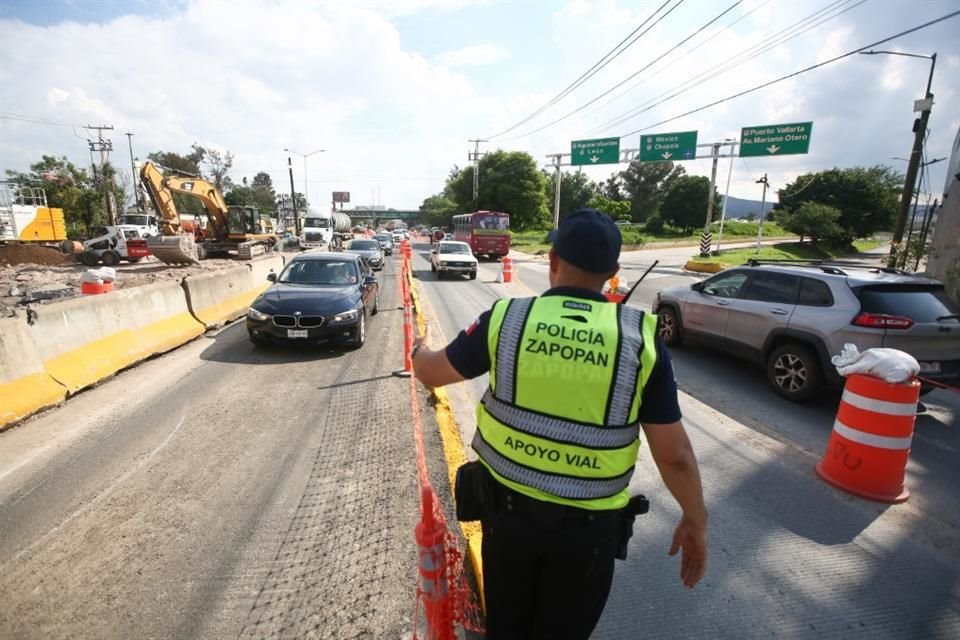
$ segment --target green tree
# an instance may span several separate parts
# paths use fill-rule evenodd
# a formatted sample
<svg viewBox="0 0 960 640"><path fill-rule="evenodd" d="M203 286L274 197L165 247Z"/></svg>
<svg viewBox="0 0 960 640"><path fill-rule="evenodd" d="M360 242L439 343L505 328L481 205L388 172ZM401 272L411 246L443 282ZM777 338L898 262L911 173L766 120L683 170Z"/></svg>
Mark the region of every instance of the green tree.
<svg viewBox="0 0 960 640"><path fill-rule="evenodd" d="M710 183L708 178L701 176L695 176L683 175L675 179L665 197L660 211L663 218L666 222L674 227L682 229L686 233L690 233L704 224L706 214ZM715 193L713 217L717 218L721 209L720 196Z"/></svg>
<svg viewBox="0 0 960 640"><path fill-rule="evenodd" d="M65 221L70 228L86 230L91 226L105 224L107 220L105 199L103 191L99 189L98 184L87 170L76 166L65 157L57 157L44 155L41 160L31 165L28 173L7 170L7 177L11 181L23 187L43 188L49 206L63 209ZM124 200L121 196L118 201L122 205ZM107 165L108 171L113 171L111 166Z"/></svg>
<svg viewBox="0 0 960 640"><path fill-rule="evenodd" d="M451 199L443 194L436 194L426 198L421 205L419 209L424 223L431 226L449 227L452 223L452 217L459 212L457 204Z"/></svg>
<svg viewBox="0 0 960 640"><path fill-rule="evenodd" d="M775 220L787 230L803 237L809 237L814 246L821 240L834 240L843 239L844 231L839 223L842 214L837 208L812 202L805 202L795 210L791 211L784 210L776 214Z"/></svg>
<svg viewBox="0 0 960 640"><path fill-rule="evenodd" d="M460 170L455 167L448 179L444 195L455 203L460 211L489 210L507 212L511 217L511 227L516 230L544 227L550 223L546 197L546 181L534 158L526 152L498 150L485 155L479 162L479 192L476 200L472 198L473 167Z"/></svg>
<svg viewBox="0 0 960 640"><path fill-rule="evenodd" d="M267 173L263 171L259 171L253 178L250 185L254 188L262 188L274 192L275 190L273 185L271 176Z"/></svg>
<svg viewBox="0 0 960 640"><path fill-rule="evenodd" d="M231 188L233 184L228 174L232 166L234 157L232 153L228 151L222 153L214 149L210 149L205 152L202 164L202 168L206 169L206 173L209 177L209 179L222 194Z"/></svg>
<svg viewBox="0 0 960 640"><path fill-rule="evenodd" d="M685 175L686 171L681 165L670 162L641 162L636 160L631 162L627 169L620 173L620 183L624 192L631 202L631 219L636 222L641 222L660 211L663 201L672 184L681 176Z"/></svg>
<svg viewBox="0 0 960 640"><path fill-rule="evenodd" d="M600 185L599 189L600 195L612 200L621 200L625 199L621 177L619 173L614 173L609 176L607 180Z"/></svg>
<svg viewBox="0 0 960 640"><path fill-rule="evenodd" d="M841 213L837 223L842 231L838 241L848 243L857 238L867 237L878 231L890 229L896 214L900 190L904 177L889 167L879 165L870 168L856 167L844 169L836 168L802 175L779 191L779 201L778 208L790 212L798 210L804 203L810 202L826 205L836 209Z"/></svg>
<svg viewBox="0 0 960 640"><path fill-rule="evenodd" d="M255 206L260 212L272 214L277 210L277 195L273 187L269 174L261 171L256 174L249 183L245 176L241 181L241 186L233 186L225 195L225 201L230 205L244 205Z"/></svg>
<svg viewBox="0 0 960 640"><path fill-rule="evenodd" d="M560 196L560 211L561 215L586 207L598 193L598 186L585 174L581 172L563 172L561 177ZM556 182L555 171L543 171L546 182L546 197L548 208L552 211L555 201L555 188Z"/></svg>
<svg viewBox="0 0 960 640"><path fill-rule="evenodd" d="M164 168L171 170L196 176L201 175L201 165L206 155L206 149L194 143L189 154L183 155L173 152L158 151L148 154L148 159Z"/></svg>
<svg viewBox="0 0 960 640"><path fill-rule="evenodd" d="M609 199L601 195L595 195L589 203L589 207L596 209L606 214L614 220L630 221L631 202L627 200L620 201Z"/></svg>

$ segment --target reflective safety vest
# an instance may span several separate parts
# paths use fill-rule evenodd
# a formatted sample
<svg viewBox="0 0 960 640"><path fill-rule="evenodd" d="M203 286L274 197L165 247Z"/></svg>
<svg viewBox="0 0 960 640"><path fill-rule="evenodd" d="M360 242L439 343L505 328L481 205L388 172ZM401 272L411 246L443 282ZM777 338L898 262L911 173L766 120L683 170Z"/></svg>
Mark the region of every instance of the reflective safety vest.
<svg viewBox="0 0 960 640"><path fill-rule="evenodd" d="M492 309L487 340L491 363L489 387L477 409L477 429L472 444L482 463L507 487L534 499L594 510L620 509L629 500L628 485L634 469L639 443L639 413L643 390L656 362L656 316L623 305L557 295L534 298L499 300Z"/></svg>

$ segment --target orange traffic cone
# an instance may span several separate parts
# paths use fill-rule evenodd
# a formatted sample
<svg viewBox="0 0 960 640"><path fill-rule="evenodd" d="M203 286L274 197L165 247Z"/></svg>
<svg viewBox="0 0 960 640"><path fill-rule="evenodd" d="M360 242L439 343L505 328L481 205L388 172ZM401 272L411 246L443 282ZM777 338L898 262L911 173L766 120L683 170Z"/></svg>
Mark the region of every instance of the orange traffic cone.
<svg viewBox="0 0 960 640"><path fill-rule="evenodd" d="M823 458L816 468L816 473L827 483L856 496L882 502L897 503L906 501L910 494L903 484L911 443L921 384L916 380L896 385L870 376L855 374L848 377L829 442Z"/></svg>
<svg viewBox="0 0 960 640"><path fill-rule="evenodd" d="M512 264L511 260L508 255L502 258L502 278L504 283L508 283L512 282Z"/></svg>

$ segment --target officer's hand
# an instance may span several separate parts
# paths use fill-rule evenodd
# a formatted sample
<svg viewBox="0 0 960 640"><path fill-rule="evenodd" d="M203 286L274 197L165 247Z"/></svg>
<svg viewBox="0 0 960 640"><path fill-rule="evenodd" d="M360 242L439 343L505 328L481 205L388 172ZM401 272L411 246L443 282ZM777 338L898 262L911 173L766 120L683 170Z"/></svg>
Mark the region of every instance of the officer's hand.
<svg viewBox="0 0 960 640"><path fill-rule="evenodd" d="M428 330L429 326L425 322L424 326L424 330L423 334L418 336L415 334L413 342L413 347L422 346L427 346L428 340Z"/></svg>
<svg viewBox="0 0 960 640"><path fill-rule="evenodd" d="M674 533L672 544L668 555L673 556L681 549L683 550L680 574L682 583L689 588L693 588L705 574L707 562L707 544L706 527L692 522L682 518Z"/></svg>

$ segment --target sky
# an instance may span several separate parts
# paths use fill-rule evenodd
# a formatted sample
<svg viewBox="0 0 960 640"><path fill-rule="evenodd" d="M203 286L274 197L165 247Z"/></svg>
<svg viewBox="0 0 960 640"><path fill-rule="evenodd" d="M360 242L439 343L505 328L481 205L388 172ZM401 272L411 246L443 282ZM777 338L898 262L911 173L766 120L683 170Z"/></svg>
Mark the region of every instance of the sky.
<svg viewBox="0 0 960 640"><path fill-rule="evenodd" d="M292 159L295 185L316 205L326 206L332 191L350 191L352 205L379 204L398 209L416 209L425 197L441 191L451 168L468 164L469 139L482 138L481 152L499 149L527 151L546 169L550 154L569 153L572 140L621 136L620 149L638 148L640 134L697 130L700 144L738 137L742 127L813 121L809 154L720 161L717 183L722 194L732 165L730 195L759 201L765 173L773 193L806 171L885 163L903 171L912 146L913 104L925 92L930 60L892 55L854 55L760 90L684 116L688 112L959 10L960 0L636 0L365 0L330 2L255 0L0 0L0 170L25 171L43 155L62 155L83 166L90 163L87 125L112 124L113 162L129 167L129 140L138 159L158 150L186 153L192 143L234 153L233 181L266 170L279 191L289 192L288 158ZM935 97L925 158L947 157L960 124L960 16L875 47L882 50L937 56L932 89ZM554 98L631 34L641 36L579 87L524 124L514 127ZM946 161L932 164L923 191L939 198L945 179ZM710 175L710 160L683 162L689 174ZM584 169L599 181L626 166L606 165Z"/></svg>

